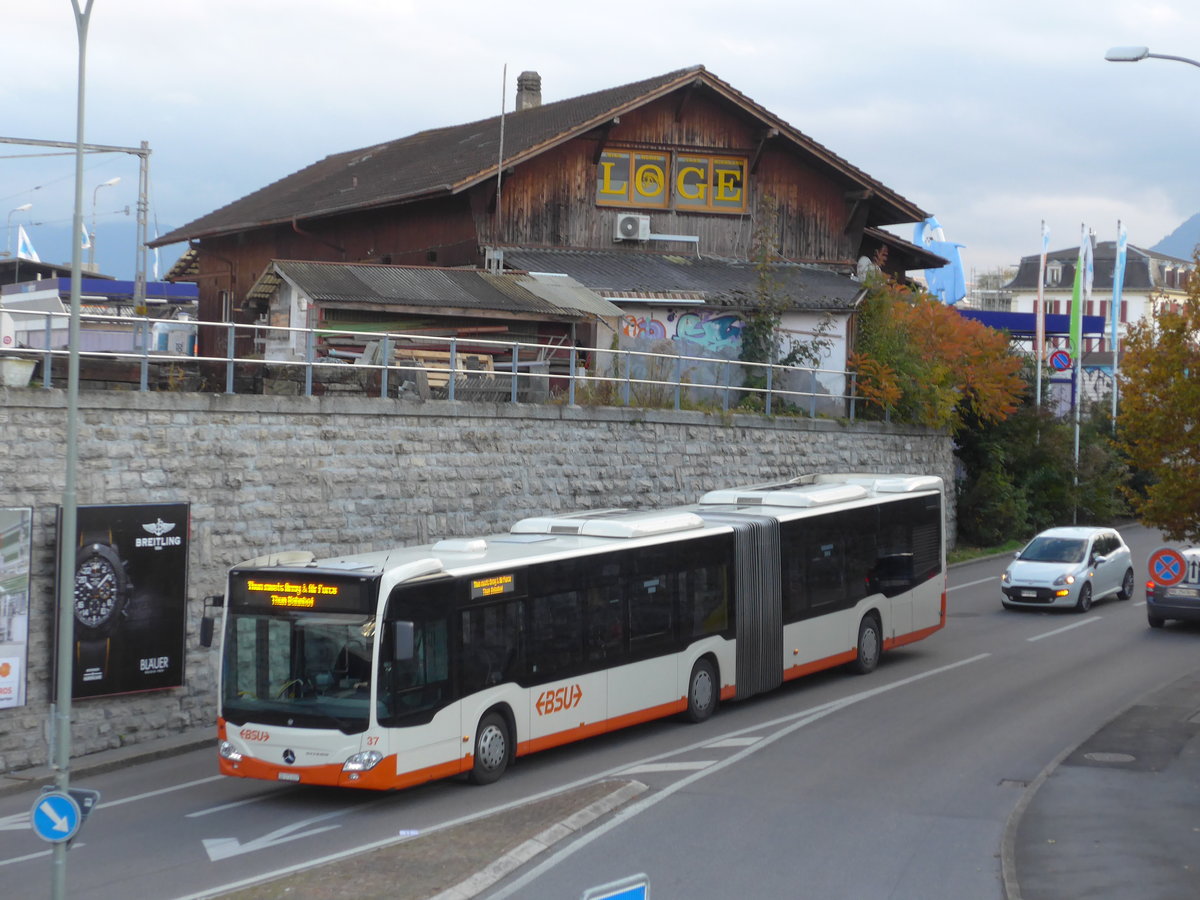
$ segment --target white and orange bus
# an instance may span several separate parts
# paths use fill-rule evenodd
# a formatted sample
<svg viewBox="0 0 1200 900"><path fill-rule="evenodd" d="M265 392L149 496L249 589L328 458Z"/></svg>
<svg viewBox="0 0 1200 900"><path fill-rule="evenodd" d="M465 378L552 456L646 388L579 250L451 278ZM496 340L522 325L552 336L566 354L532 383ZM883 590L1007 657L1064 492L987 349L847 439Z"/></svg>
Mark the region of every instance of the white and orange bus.
<svg viewBox="0 0 1200 900"><path fill-rule="evenodd" d="M389 790L461 773L482 784L496 780L518 756L676 713L702 722L724 701L753 696L805 674L846 664L863 673L875 668L883 651L922 639L945 624L944 490L941 479L931 476L849 474L806 476L784 483L710 492L692 506L647 511L607 510L524 519L506 533L320 560L292 551L233 567L222 604L219 741L220 771L229 776ZM212 622L201 633L211 643Z"/></svg>

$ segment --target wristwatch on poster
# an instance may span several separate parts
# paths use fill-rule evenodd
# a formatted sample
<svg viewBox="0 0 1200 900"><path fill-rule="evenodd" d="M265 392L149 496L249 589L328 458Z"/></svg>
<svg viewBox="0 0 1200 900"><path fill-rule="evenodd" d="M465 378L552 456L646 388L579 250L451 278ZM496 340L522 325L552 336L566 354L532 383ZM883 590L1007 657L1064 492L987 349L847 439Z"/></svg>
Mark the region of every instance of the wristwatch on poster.
<svg viewBox="0 0 1200 900"><path fill-rule="evenodd" d="M83 533L76 559L74 594L74 612L76 624L77 675L85 681L103 680L107 674L111 632L123 617L132 589L124 563L113 546L110 530Z"/></svg>

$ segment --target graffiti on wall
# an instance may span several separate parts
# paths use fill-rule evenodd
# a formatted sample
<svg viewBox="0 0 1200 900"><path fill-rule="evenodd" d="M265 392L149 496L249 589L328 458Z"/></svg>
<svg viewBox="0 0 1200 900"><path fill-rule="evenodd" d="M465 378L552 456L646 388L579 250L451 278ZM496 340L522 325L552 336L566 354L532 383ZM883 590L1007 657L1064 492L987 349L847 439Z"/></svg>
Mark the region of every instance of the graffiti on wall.
<svg viewBox="0 0 1200 900"><path fill-rule="evenodd" d="M661 319L638 315L622 316L621 327L622 336L629 338L669 339L688 342L710 351L735 351L740 348L742 325L740 318L735 314L699 311L680 314L670 311Z"/></svg>

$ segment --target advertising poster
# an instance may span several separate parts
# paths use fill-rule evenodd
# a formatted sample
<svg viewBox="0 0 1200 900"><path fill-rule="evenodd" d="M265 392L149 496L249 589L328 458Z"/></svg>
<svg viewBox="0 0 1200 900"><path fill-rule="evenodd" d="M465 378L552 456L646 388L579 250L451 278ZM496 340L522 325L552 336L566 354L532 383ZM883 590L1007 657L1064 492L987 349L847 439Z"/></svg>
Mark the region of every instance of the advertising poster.
<svg viewBox="0 0 1200 900"><path fill-rule="evenodd" d="M0 709L24 706L28 650L30 575L32 532L32 508L0 508Z"/></svg>
<svg viewBox="0 0 1200 900"><path fill-rule="evenodd" d="M189 503L167 504L78 506L75 536L73 676L72 698L77 699L172 688L183 684L189 523Z"/></svg>

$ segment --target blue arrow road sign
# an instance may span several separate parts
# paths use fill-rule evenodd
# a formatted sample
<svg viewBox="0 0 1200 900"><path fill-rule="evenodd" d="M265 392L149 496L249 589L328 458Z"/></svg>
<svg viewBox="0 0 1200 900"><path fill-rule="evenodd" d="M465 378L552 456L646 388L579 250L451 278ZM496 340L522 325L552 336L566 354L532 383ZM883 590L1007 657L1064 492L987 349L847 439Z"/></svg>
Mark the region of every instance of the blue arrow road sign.
<svg viewBox="0 0 1200 900"><path fill-rule="evenodd" d="M31 811L31 823L37 835L44 840L54 843L64 842L74 837L80 827L82 816L79 806L69 794L58 792L50 792L40 795L35 802Z"/></svg>
<svg viewBox="0 0 1200 900"><path fill-rule="evenodd" d="M648 877L644 874L638 874L610 883L590 888L584 891L581 900L649 900L650 893Z"/></svg>

